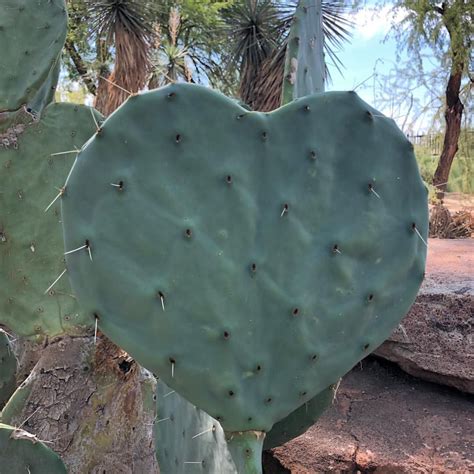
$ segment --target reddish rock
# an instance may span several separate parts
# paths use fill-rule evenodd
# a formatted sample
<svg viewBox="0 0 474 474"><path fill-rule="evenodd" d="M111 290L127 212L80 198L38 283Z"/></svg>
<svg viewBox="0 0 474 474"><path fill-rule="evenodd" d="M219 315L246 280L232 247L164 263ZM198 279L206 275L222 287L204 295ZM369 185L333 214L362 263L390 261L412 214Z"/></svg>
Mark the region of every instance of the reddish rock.
<svg viewBox="0 0 474 474"><path fill-rule="evenodd" d="M415 303L399 327L374 354L380 356L396 363L406 372L423 379L452 386L465 392L474 393L474 239L448 240L430 239L425 280Z"/></svg>

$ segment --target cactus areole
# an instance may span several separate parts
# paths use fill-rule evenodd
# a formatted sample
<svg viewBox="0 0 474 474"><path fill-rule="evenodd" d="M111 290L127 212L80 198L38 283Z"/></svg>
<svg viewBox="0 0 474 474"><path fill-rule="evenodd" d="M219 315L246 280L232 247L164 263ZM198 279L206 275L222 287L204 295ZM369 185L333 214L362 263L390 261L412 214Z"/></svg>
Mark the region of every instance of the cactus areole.
<svg viewBox="0 0 474 474"><path fill-rule="evenodd" d="M177 84L132 97L108 119L78 155L61 198L66 252L85 246L82 250L65 255L68 274L81 304L106 335L183 396L219 421L227 433L269 431L274 424L329 386L387 338L414 301L424 273L428 222L426 190L420 177L411 145L394 122L363 102L354 92L331 92L300 98L270 114L247 111L222 95L200 86Z"/></svg>

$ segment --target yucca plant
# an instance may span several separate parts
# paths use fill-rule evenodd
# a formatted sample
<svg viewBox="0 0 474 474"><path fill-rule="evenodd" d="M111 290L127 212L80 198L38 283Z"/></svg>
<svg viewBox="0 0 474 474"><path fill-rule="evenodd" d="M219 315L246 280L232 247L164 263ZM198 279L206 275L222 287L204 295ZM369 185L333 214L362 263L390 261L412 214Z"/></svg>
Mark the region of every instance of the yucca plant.
<svg viewBox="0 0 474 474"><path fill-rule="evenodd" d="M98 39L104 40L106 45L114 49L114 67L106 85L99 83L99 89L105 93L105 97L97 96L96 100L100 105L101 111L107 115L117 108L129 95L127 91L131 93L137 92L145 87L152 67L150 55L150 51L155 34L153 26L155 6L147 1L137 0L87 0L86 4L91 21L92 29Z"/></svg>

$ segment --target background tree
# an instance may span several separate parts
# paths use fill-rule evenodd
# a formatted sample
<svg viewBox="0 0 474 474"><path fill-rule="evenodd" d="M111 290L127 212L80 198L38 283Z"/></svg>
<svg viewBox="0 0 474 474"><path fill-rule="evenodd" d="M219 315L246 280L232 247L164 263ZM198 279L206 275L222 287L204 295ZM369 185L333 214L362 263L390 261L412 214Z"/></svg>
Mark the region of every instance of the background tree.
<svg viewBox="0 0 474 474"><path fill-rule="evenodd" d="M170 81L170 72L175 80L188 80L211 85L231 94L236 91L235 72L225 71L223 57L227 46L223 38L221 10L231 5L234 0L69 0L70 26L66 46L65 61L69 78L74 81L80 80L95 98L95 106L107 115L129 95L121 87L132 93L148 85L160 85ZM101 78L107 78L119 87L115 87ZM132 75L123 74L127 70L135 71Z"/></svg>
<svg viewBox="0 0 474 474"><path fill-rule="evenodd" d="M464 105L460 98L463 87L469 90L474 83L474 77L472 71L472 40L474 33L474 9L470 0L451 0L440 2L433 0L397 0L393 6L394 15L407 13L403 20L393 26L400 49L405 50L421 71L423 68L423 53L428 48L437 62L445 71L449 71L445 88L445 101L444 116L446 125L442 152L433 179L433 185L437 187L439 199L443 197L447 184L452 163L458 149L458 145L461 128Z"/></svg>

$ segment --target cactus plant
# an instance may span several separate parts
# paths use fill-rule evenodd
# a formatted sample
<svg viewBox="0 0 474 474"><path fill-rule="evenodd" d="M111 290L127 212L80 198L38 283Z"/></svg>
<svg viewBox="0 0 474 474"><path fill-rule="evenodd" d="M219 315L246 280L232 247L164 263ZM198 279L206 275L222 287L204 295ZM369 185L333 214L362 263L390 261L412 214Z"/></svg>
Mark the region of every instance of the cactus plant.
<svg viewBox="0 0 474 474"><path fill-rule="evenodd" d="M3 424L0 424L0 466L2 466L2 472L41 474L58 474L67 472L65 467L59 456L50 449L33 435L22 429Z"/></svg>
<svg viewBox="0 0 474 474"><path fill-rule="evenodd" d="M8 94L0 100L0 166L8 171L2 174L0 201L0 254L6 283L0 291L0 321L21 335L44 337L79 331L95 322L117 342L181 393L216 417L224 425L227 447L238 472L258 472L264 435L283 418L316 401L319 393L335 380L384 339L414 299L424 267L426 226L425 198L410 146L390 121L349 92L304 98L270 115L249 112L210 90L180 85L133 98L103 126L92 109L50 103L57 78L57 60L65 29L64 1L38 0L18 4L8 0L0 9L0 36L7 29L7 57L14 67L0 70L0 89ZM63 198L67 268L86 310L81 314L64 277L57 199ZM9 402L3 416L19 416L39 379L36 372ZM46 18L46 23L18 40L27 60L18 59L18 43L13 46L12 24L25 25ZM315 86L311 81L290 89L292 99ZM81 146L95 129L96 135L87 146ZM295 57L305 57L305 48L299 48ZM345 227L348 216L361 215ZM76 152L79 157L67 173ZM53 47L44 49L43 39Z"/></svg>
<svg viewBox="0 0 474 474"><path fill-rule="evenodd" d="M173 469L184 469L184 465L179 460L183 455L193 459L203 459L208 473L218 472L223 453L229 454L219 422L188 402L175 391L170 391L163 382L159 382L159 387L166 387L166 395L161 389L157 389L157 406L161 413L166 415L168 407L173 413L174 420L190 419L197 423L203 430L205 426L217 426L212 437L208 436L190 441L178 435L182 432L180 423L165 423L156 429L157 447L157 457L161 462L163 470L172 472ZM289 45L286 57L287 69L298 64L296 57L300 47L299 58L305 64L304 68L293 68L290 76L285 77L283 81L286 86L282 99L282 106L296 98L324 90L324 62L322 52L324 40L320 21L312 21L321 18L321 4L314 5L308 15L308 1L304 0L297 7L290 32ZM335 386L330 386L275 424L265 437L264 449L270 449L280 445L300 435L316 422L333 400ZM251 110L245 103L237 103L246 110ZM310 61L306 62L304 57L309 51ZM300 42L302 35L306 48ZM167 422L167 416L159 416ZM198 455L205 450L207 455ZM171 400L166 396L173 393ZM233 467L225 469L232 472ZM310 38L316 38L311 42ZM171 464L174 459L175 465Z"/></svg>
<svg viewBox="0 0 474 474"><path fill-rule="evenodd" d="M8 111L12 112L24 107L29 107L49 77L54 74L66 36L67 28L67 14L64 0L44 0L28 1L6 0L0 4L0 44L2 44L2 62L0 68L0 112Z"/></svg>
<svg viewBox="0 0 474 474"><path fill-rule="evenodd" d="M76 300L72 295L67 278L62 278L50 291L46 291L53 281L65 269L63 253L62 234L58 202L46 210L65 181L78 149L93 133L96 128L94 120L100 120L99 115L92 116L92 108L70 104L51 104L45 110L40 120L18 125L14 145L0 148L0 188L5 191L0 194L0 252L3 283L0 290L0 322L18 335L42 337L59 335L66 332L77 333L84 326L93 325L94 321L81 313ZM9 130L15 130L15 122L10 122ZM70 152L65 154L53 155L62 152Z"/></svg>
<svg viewBox="0 0 474 474"><path fill-rule="evenodd" d="M80 331L82 326L93 326L93 321L81 314L66 278L62 279L52 291L46 292L51 283L65 269L62 255L62 234L57 204L44 212L58 192L54 187L64 184L76 152L96 130L100 115L87 107L68 104L52 104L59 74L59 58L67 32L67 15L64 0L30 0L19 2L7 0L0 7L0 34L3 56L0 71L0 179L0 253L2 283L0 291L0 322L18 335L41 338Z"/></svg>
<svg viewBox="0 0 474 474"><path fill-rule="evenodd" d="M67 255L67 267L74 289L87 313L95 315L103 332L185 397L220 421L227 433L265 431L335 381L384 340L412 304L423 277L426 252L427 212L426 194L410 144L392 121L365 103L352 92L320 94L297 100L270 115L246 111L222 95L198 86L176 84L166 88L132 97L104 123L100 130L80 154L68 181L62 207L66 251L86 245L94 257L92 262L85 250ZM248 449L258 450L264 438L250 435Z"/></svg>
<svg viewBox="0 0 474 474"><path fill-rule="evenodd" d="M321 0L299 0L289 33L287 50L285 58L285 64L282 94L282 103L285 104L295 99L319 92L324 92L325 67L324 56L324 39L322 23Z"/></svg>
<svg viewBox="0 0 474 474"><path fill-rule="evenodd" d="M13 393L16 387L16 380L17 360L12 349L9 338L5 332L5 331L0 328L0 412L5 403Z"/></svg>
<svg viewBox="0 0 474 474"><path fill-rule="evenodd" d="M158 463L162 474L184 474L191 471L197 465L201 465L205 473L212 474L224 473L228 474L237 473L235 466L227 446L224 433L219 422L211 417L207 413L190 403L160 380L157 380L156 401L157 417L154 427Z"/></svg>

